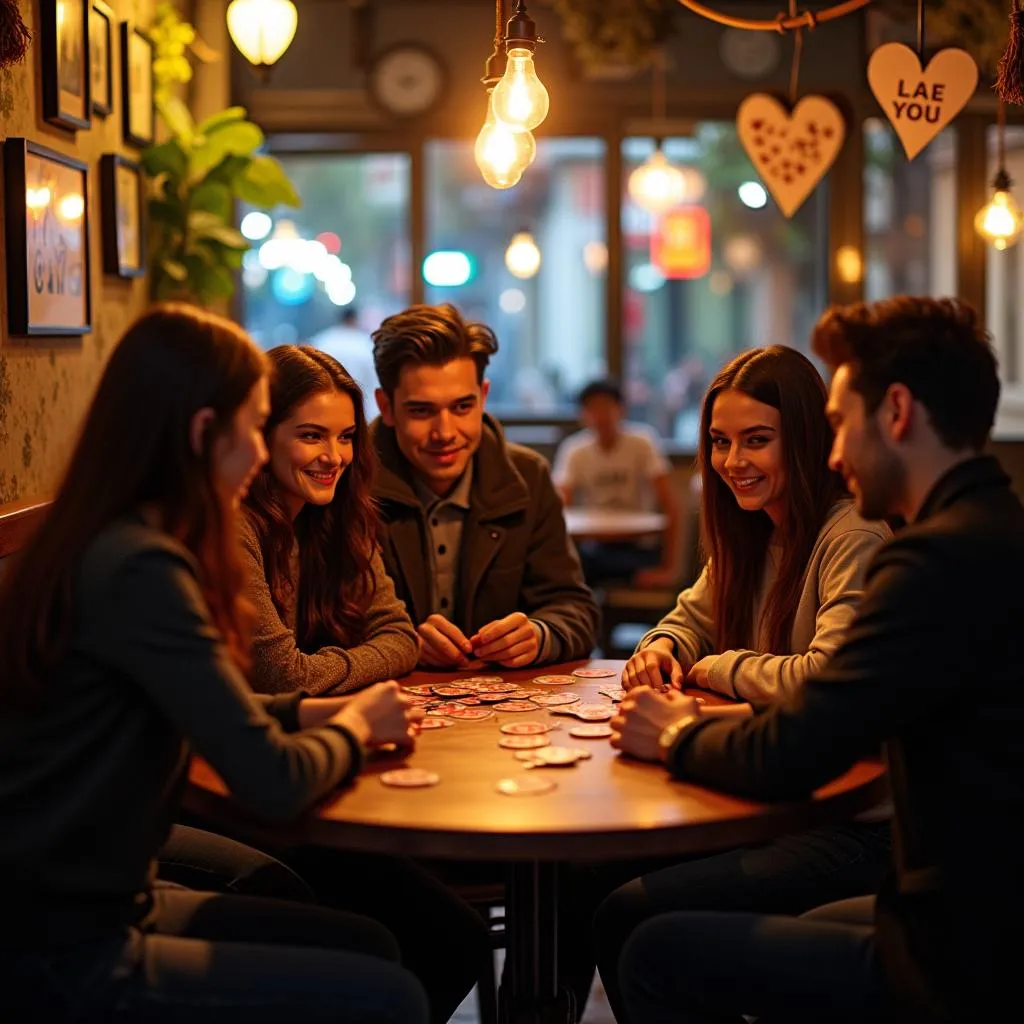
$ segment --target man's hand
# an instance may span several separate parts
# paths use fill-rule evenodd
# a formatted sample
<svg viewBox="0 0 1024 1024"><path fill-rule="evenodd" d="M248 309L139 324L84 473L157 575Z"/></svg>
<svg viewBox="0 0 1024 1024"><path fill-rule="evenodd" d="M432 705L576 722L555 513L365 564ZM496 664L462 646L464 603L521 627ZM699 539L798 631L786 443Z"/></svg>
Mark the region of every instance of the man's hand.
<svg viewBox="0 0 1024 1024"><path fill-rule="evenodd" d="M468 669L479 666L480 662L472 660L473 649L471 644L459 628L440 614L433 614L417 627L420 643L420 652L419 663L427 667L450 669Z"/></svg>
<svg viewBox="0 0 1024 1024"><path fill-rule="evenodd" d="M472 650L476 657L485 661L495 662L509 668L523 667L535 661L540 652L541 634L540 628L530 621L523 612L516 612L485 625L470 640Z"/></svg>
<svg viewBox="0 0 1024 1024"><path fill-rule="evenodd" d="M640 686L645 686L657 691L663 691L666 687L666 682L674 689L681 689L685 673L683 666L678 662L668 648L671 642L660 637L649 646L635 653L627 662L623 672L621 681L623 689L630 690Z"/></svg>
<svg viewBox="0 0 1024 1024"><path fill-rule="evenodd" d="M687 674L686 681L687 685L708 689L712 689L709 682L709 676L711 669L715 662L717 657L715 654L701 659L693 665Z"/></svg>
<svg viewBox="0 0 1024 1024"><path fill-rule="evenodd" d="M660 589L671 588L676 584L679 573L673 566L658 566L638 570L634 575L632 582L634 586L647 589Z"/></svg>
<svg viewBox="0 0 1024 1024"><path fill-rule="evenodd" d="M636 758L647 761L662 761L663 753L659 745L659 737L667 726L688 716L700 714L700 707L694 698L684 696L676 691L660 694L647 687L638 687L629 694L619 707L619 714L610 721L612 729L611 746Z"/></svg>
<svg viewBox="0 0 1024 1024"><path fill-rule="evenodd" d="M411 706L395 681L389 681L371 687L351 697L340 712L329 720L333 723L344 726L354 733L364 748L369 749L391 743L406 747L413 746L413 726L424 718L422 709Z"/></svg>

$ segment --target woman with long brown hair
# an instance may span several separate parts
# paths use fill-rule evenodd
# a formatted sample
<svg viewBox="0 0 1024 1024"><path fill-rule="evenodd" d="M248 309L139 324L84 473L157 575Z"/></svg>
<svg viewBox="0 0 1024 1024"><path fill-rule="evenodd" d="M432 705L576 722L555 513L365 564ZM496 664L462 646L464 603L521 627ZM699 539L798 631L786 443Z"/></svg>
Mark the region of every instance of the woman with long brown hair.
<svg viewBox="0 0 1024 1024"><path fill-rule="evenodd" d="M300 689L310 694L338 694L411 671L419 653L415 631L383 567L377 541L378 518L370 490L374 465L359 386L336 360L313 347L286 345L271 349L271 411L263 431L271 458L253 482L245 502L242 541L246 562L246 594L258 610L254 631L253 685L262 692L279 693Z"/></svg>
<svg viewBox="0 0 1024 1024"><path fill-rule="evenodd" d="M866 570L875 551L890 536L886 527L860 518L839 477L827 465L834 435L826 417L827 386L811 362L793 348L774 346L743 352L724 367L710 385L703 403L698 461L702 484L702 534L708 561L696 584L680 594L675 608L645 636L623 672L623 687L695 685L755 703L794 698L806 678L830 658L855 614ZM617 975L619 953L634 929L652 915L676 910L759 911L796 915L833 900L873 893L888 867L891 844L887 809L880 809L865 820L817 829L766 844L651 870L616 890L600 906L594 923L598 964L619 1023L626 1024Z"/></svg>
<svg viewBox="0 0 1024 1024"><path fill-rule="evenodd" d="M366 750L387 742L409 743L415 718L392 682L347 701L255 697L247 685L249 614L241 595L236 533L237 503L266 456L260 428L267 413L266 360L238 326L187 306L156 306L129 328L107 363L62 484L42 527L7 572L0 593L0 871L5 883L5 927L0 934L0 1015L3 1019L206 1020L213 1006L218 1021L375 1021L426 1021L425 997L415 979L397 966L395 940L376 922L309 906L161 888L152 884L153 859L175 816L192 747L208 759L243 806L272 821L290 818L354 776Z"/></svg>

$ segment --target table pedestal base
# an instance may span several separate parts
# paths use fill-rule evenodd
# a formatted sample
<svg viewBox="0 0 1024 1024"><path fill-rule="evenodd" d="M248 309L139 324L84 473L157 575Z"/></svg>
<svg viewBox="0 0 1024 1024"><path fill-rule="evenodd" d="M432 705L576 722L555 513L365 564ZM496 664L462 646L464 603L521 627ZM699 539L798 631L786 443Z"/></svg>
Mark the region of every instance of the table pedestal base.
<svg viewBox="0 0 1024 1024"><path fill-rule="evenodd" d="M500 995L501 1024L573 1024L576 1015L572 993L559 987L557 963L558 935L558 863L529 861L511 865L508 880L506 916L506 967Z"/></svg>

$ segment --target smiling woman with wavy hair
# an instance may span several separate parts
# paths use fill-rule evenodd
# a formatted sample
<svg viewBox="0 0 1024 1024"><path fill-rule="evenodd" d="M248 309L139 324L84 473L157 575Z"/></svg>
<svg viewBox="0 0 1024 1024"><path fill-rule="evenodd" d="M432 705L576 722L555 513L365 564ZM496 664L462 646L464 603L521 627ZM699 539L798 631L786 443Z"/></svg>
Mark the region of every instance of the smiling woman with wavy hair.
<svg viewBox="0 0 1024 1024"><path fill-rule="evenodd" d="M312 347L286 345L271 349L271 412L263 431L271 459L253 483L245 503L242 538L248 573L246 592L258 611L253 640L253 683L262 692L305 691L310 694L341 693L412 670L419 652L413 627L384 570L377 547L377 515L370 490L375 459L368 443L361 391L351 376L330 356Z"/></svg>

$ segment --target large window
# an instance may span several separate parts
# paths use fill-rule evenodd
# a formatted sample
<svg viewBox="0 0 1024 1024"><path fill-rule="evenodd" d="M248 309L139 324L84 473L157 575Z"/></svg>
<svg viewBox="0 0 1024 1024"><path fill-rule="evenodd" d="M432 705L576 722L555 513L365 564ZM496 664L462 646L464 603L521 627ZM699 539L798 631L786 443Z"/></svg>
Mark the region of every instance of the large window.
<svg viewBox="0 0 1024 1024"><path fill-rule="evenodd" d="M410 159L404 154L281 156L281 161L303 200L301 209L279 208L268 217L243 210L242 229L254 246L244 259L243 277L244 325L263 346L314 341L342 323L345 330L367 332L375 328L383 318L407 306L411 292L409 197Z"/></svg>
<svg viewBox="0 0 1024 1024"><path fill-rule="evenodd" d="M472 142L434 141L427 146L427 205L425 298L428 303L452 302L468 317L489 323L499 336L500 350L492 365L490 407L499 412L548 414L571 412L573 395L587 378L604 370L606 345L605 273L607 258L604 210L604 143L590 138L538 138L536 160L515 188L497 192L484 183L474 161ZM541 261L533 274L517 277L509 263L522 274L532 269L507 257L508 246L519 232L528 232L535 242Z"/></svg>
<svg viewBox="0 0 1024 1024"><path fill-rule="evenodd" d="M696 446L701 398L709 380L731 356L749 347L780 343L806 350L810 329L825 304L827 291L827 184L820 185L791 219L785 218L763 188L730 122L698 122L691 137L664 140L664 153L674 165L687 168L692 201L662 218L654 218L629 200L627 178L654 151L652 138L625 139L622 220L624 240L624 373L631 414L684 445Z"/></svg>
<svg viewBox="0 0 1024 1024"><path fill-rule="evenodd" d="M864 286L865 300L873 301L901 294L956 295L956 223L955 128L947 128L910 162L891 125L877 117L864 121L864 219L866 254Z"/></svg>

